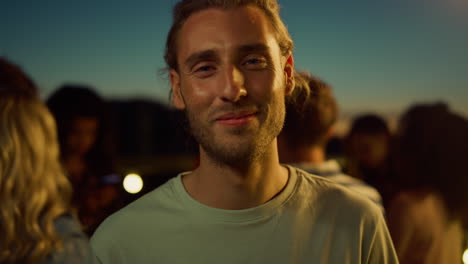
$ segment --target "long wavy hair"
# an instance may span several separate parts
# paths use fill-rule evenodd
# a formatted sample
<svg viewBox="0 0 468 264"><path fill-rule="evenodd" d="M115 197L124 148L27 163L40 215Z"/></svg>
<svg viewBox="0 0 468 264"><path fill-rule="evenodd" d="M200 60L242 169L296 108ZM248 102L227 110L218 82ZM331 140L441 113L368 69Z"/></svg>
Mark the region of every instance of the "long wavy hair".
<svg viewBox="0 0 468 264"><path fill-rule="evenodd" d="M52 251L59 250L63 245L58 235L55 231L54 222L59 216L70 212L70 205L71 187L64 173L59 161L59 149L55 121L45 105L35 96L30 96L26 93L20 93L11 92L12 88L0 82L0 263L4 264L17 263L41 263Z"/></svg>

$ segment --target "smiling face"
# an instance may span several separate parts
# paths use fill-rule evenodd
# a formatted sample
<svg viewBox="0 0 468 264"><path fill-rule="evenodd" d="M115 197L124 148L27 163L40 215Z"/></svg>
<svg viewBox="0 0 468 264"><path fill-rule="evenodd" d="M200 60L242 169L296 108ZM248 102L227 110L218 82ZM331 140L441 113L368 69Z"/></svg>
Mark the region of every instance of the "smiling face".
<svg viewBox="0 0 468 264"><path fill-rule="evenodd" d="M189 17L178 34L178 63L179 71L171 70L171 80L174 104L177 108L185 110L193 134L199 143L201 154L206 154L216 162L231 164L251 162L262 155L273 144L283 125L285 113L284 98L293 86L293 63L291 55L282 57L278 43L267 19L260 9L249 6L227 9L210 8L196 13Z"/></svg>

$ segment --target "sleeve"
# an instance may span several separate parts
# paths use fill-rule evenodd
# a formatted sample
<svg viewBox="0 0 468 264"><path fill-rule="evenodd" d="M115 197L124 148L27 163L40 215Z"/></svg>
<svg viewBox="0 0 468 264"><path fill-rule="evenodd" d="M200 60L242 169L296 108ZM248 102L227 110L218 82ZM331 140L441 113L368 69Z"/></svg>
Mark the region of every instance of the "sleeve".
<svg viewBox="0 0 468 264"><path fill-rule="evenodd" d="M364 263L369 264L399 264L398 258L387 227L382 214L378 214L374 229L373 235L367 243L369 246L368 250L367 259Z"/></svg>

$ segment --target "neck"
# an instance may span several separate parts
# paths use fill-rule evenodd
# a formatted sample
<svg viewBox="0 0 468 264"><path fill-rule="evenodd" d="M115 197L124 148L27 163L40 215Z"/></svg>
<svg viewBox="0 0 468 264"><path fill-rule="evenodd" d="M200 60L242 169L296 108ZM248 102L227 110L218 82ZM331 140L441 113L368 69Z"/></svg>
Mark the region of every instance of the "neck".
<svg viewBox="0 0 468 264"><path fill-rule="evenodd" d="M208 206L221 209L234 210L252 208L267 202L279 193L286 185L288 178L288 170L279 164L276 142L275 140L266 152L256 160L242 166L235 166L216 163L201 149L200 154L200 166L190 174L185 176L183 180L184 185L188 193L196 200Z"/></svg>

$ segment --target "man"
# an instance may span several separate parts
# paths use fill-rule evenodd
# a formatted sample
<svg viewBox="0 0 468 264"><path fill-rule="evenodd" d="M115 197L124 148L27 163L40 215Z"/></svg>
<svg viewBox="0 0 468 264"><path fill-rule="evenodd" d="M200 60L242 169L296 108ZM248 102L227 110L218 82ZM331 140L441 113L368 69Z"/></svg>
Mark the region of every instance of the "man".
<svg viewBox="0 0 468 264"><path fill-rule="evenodd" d="M279 17L277 1L248 1L184 0L175 7L174 23L169 34L165 59L169 67L174 106L186 112L191 131L199 143L200 165L194 171L183 173L110 217L101 226L92 238L92 244L99 263L360 263L397 263L395 253L382 217L378 209L368 202L328 181L311 176L279 163L276 138L283 125L285 113L284 99L294 88L292 41Z"/></svg>
<svg viewBox="0 0 468 264"><path fill-rule="evenodd" d="M326 161L326 146L333 133L333 126L337 119L338 112L338 108L330 86L326 83L318 78L305 73L300 73L304 82L296 85L292 95L288 99L286 103L286 118L283 130L278 138L279 153L280 161L286 163L292 164L310 173L325 177L349 188L369 198L383 210L382 201L380 194L377 190L358 179L350 176L343 173L338 162L332 159Z"/></svg>
<svg viewBox="0 0 468 264"><path fill-rule="evenodd" d="M384 204L387 208L389 200L393 195L394 190L389 179L394 179L396 174L394 170L396 166L393 165L395 157L393 157L390 148L393 143L392 134L387 123L383 118L375 114L365 114L357 117L353 120L350 130L345 138L346 169L347 173L364 181L378 190L383 198Z"/></svg>

